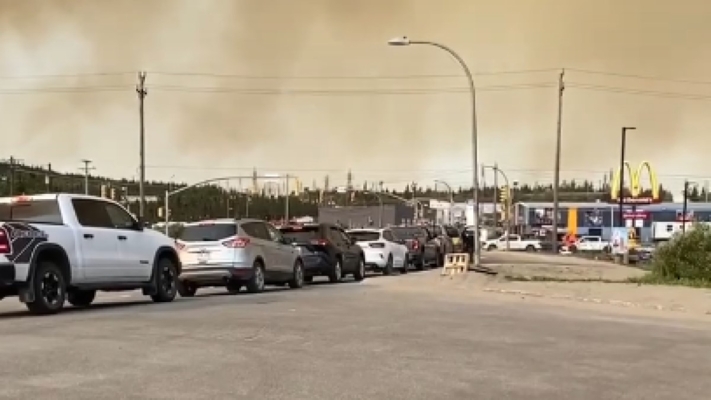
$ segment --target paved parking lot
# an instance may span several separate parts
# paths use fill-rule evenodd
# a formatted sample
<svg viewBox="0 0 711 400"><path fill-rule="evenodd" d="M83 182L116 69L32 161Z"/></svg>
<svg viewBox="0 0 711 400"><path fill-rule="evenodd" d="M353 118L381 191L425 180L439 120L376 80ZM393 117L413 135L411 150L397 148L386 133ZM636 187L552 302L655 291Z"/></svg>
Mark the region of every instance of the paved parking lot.
<svg viewBox="0 0 711 400"><path fill-rule="evenodd" d="M97 305L87 310L70 310L52 317L30 317L14 298L0 301L0 398L87 399L409 399L543 399L547 400L592 399L706 399L711 391L711 357L707 357L711 339L711 323L634 317L610 312L512 301L510 296L493 295L461 296L446 289L436 271L403 276L373 277L361 283L317 284L298 291L277 289L258 295L227 295L217 288L191 299L180 299L170 304L152 304L137 293L103 294Z"/></svg>

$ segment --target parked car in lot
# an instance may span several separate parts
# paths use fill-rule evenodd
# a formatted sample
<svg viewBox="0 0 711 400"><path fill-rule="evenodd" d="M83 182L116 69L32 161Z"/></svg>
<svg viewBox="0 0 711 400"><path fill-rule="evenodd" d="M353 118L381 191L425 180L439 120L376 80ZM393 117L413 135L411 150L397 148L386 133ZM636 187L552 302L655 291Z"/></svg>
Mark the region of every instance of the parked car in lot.
<svg viewBox="0 0 711 400"><path fill-rule="evenodd" d="M363 249L366 267L377 272L381 272L385 275L391 275L396 268L402 273L407 273L409 268L408 253L408 248L403 241L398 241L394 236L390 229L354 229L347 232L349 236L355 239L357 244Z"/></svg>
<svg viewBox="0 0 711 400"><path fill-rule="evenodd" d="M611 252L611 247L609 242L605 241L599 236L582 236L572 245L568 246L568 250L572 252Z"/></svg>
<svg viewBox="0 0 711 400"><path fill-rule="evenodd" d="M279 229L289 243L307 253L307 266L305 278L308 283L316 276L327 276L332 283L340 282L344 276L351 274L357 282L365 279L365 258L363 250L341 227L333 224L322 223L318 224L290 225Z"/></svg>
<svg viewBox="0 0 711 400"><path fill-rule="evenodd" d="M182 296L189 297L194 296L197 290L202 287L225 286L230 293L238 293L242 287L246 287L248 292L255 293L262 292L267 284L286 284L295 289L301 288L305 280L304 264L300 254L282 235L275 227L265 221L253 219L218 219L185 224L176 242L183 268L180 278L179 292Z"/></svg>
<svg viewBox="0 0 711 400"><path fill-rule="evenodd" d="M438 256L437 251L437 246L429 240L430 236L427 230L422 227L414 226L400 226L390 228L396 240L403 241L408 249L409 263L415 266L417 270L424 270L426 266L432 265L437 263Z"/></svg>
<svg viewBox="0 0 711 400"><path fill-rule="evenodd" d="M171 239L159 232L147 229L118 203L102 198L84 195L60 194L0 198L0 298L17 295L33 314L53 314L62 310L66 301L75 306L89 306L94 300L98 290L112 291L141 289L156 302L171 302L176 296L176 279L182 268Z"/></svg>
<svg viewBox="0 0 711 400"><path fill-rule="evenodd" d="M529 252L541 250L541 242L537 239L528 239L516 234L508 234L509 249L512 251L529 251ZM499 238L485 241L483 244L483 248L489 251L496 250L506 250L506 235Z"/></svg>

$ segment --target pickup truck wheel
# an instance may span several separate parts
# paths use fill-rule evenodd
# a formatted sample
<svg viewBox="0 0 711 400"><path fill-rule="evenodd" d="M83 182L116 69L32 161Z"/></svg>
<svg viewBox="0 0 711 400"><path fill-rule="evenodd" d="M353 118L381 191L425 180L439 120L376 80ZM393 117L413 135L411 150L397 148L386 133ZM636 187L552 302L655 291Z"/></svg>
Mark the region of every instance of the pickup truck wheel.
<svg viewBox="0 0 711 400"><path fill-rule="evenodd" d="M409 255L406 254L403 261L403 265L399 272L402 274L407 274L409 271L409 264L410 264L408 260L409 259Z"/></svg>
<svg viewBox="0 0 711 400"><path fill-rule="evenodd" d="M258 261L256 261L253 266L253 271L252 276L247 283L246 287L249 293L259 293L263 291L265 287L264 266Z"/></svg>
<svg viewBox="0 0 711 400"><path fill-rule="evenodd" d="M332 283L336 283L342 280L342 263L340 258L335 260L336 261L331 270L328 276L330 282Z"/></svg>
<svg viewBox="0 0 711 400"><path fill-rule="evenodd" d="M229 294L234 295L238 294L240 291L242 287L242 285L238 283L233 282L229 282L226 286L226 290L227 289Z"/></svg>
<svg viewBox="0 0 711 400"><path fill-rule="evenodd" d="M73 290L67 293L67 301L71 304L76 307L86 307L90 305L94 301L96 294L96 290Z"/></svg>
<svg viewBox="0 0 711 400"><path fill-rule="evenodd" d="M64 276L60 268L53 261L41 261L37 266L32 281L35 297L34 301L26 303L28 310L34 314L41 315L56 314L62 310L67 296L66 284Z"/></svg>
<svg viewBox="0 0 711 400"><path fill-rule="evenodd" d="M167 257L163 257L158 260L156 272L156 284L157 294L151 295L151 299L155 302L172 302L176 296L178 291L176 267L173 261Z"/></svg>
<svg viewBox="0 0 711 400"><path fill-rule="evenodd" d="M386 265L385 265L383 270L383 274L387 276L390 275L392 275L393 271L393 259L392 255L389 255Z"/></svg>
<svg viewBox="0 0 711 400"><path fill-rule="evenodd" d="M526 246L525 250L528 252L535 252L536 250L534 246L533 245L530 245Z"/></svg>
<svg viewBox="0 0 711 400"><path fill-rule="evenodd" d="M417 271L423 271L425 268L424 255L422 255L422 257L417 261L415 265Z"/></svg>
<svg viewBox="0 0 711 400"><path fill-rule="evenodd" d="M181 297L194 297L198 289L195 285L191 284L188 282L181 282L178 286L178 293L179 293Z"/></svg>
<svg viewBox="0 0 711 400"><path fill-rule="evenodd" d="M354 279L359 282L364 280L365 278L365 262L362 256L359 257L358 265L354 274L353 275Z"/></svg>
<svg viewBox="0 0 711 400"><path fill-rule="evenodd" d="M304 287L304 273L302 261L298 259L295 263L293 270L293 275L292 279L288 282L290 289L298 289Z"/></svg>

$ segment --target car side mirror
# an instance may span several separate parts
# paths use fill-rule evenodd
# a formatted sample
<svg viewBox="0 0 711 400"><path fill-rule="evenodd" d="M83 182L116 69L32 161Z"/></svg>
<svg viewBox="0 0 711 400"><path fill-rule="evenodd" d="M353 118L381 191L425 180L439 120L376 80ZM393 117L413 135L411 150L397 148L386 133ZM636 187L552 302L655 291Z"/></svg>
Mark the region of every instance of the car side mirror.
<svg viewBox="0 0 711 400"><path fill-rule="evenodd" d="M144 229L145 223L140 220L134 220L134 222L132 226L131 225L131 229L138 231L143 231Z"/></svg>
<svg viewBox="0 0 711 400"><path fill-rule="evenodd" d="M353 237L350 238L350 243L351 245L355 245L357 243L357 239Z"/></svg>

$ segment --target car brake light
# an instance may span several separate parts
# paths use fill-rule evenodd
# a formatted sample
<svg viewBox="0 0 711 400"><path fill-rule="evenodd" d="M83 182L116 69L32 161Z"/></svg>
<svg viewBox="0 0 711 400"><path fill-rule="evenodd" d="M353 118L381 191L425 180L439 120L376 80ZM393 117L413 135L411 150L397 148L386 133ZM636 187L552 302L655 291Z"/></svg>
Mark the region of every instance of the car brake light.
<svg viewBox="0 0 711 400"><path fill-rule="evenodd" d="M329 244L328 240L322 239L315 239L317 240L312 240L311 243L315 245L323 246L327 246Z"/></svg>
<svg viewBox="0 0 711 400"><path fill-rule="evenodd" d="M369 246L373 248L384 248L385 246L385 244L383 243L370 243Z"/></svg>
<svg viewBox="0 0 711 400"><path fill-rule="evenodd" d="M11 249L11 242L8 236L7 232L4 228L0 228L0 254L11 254L12 250Z"/></svg>
<svg viewBox="0 0 711 400"><path fill-rule="evenodd" d="M235 238L230 240L222 242L222 245L226 247L233 248L245 248L249 243L250 242L248 238Z"/></svg>
<svg viewBox="0 0 711 400"><path fill-rule="evenodd" d="M412 243L413 250L414 248L415 250L419 248L420 244L418 240L414 240Z"/></svg>

